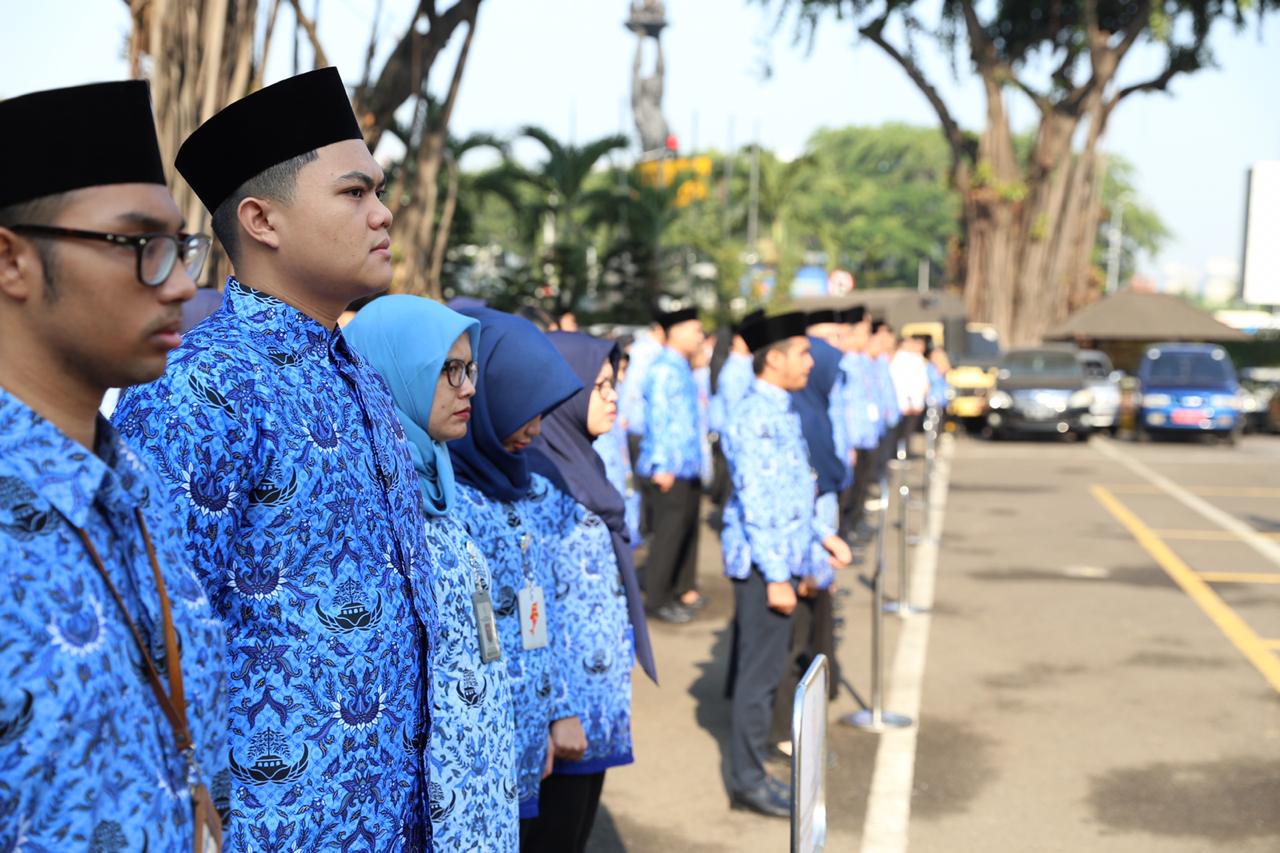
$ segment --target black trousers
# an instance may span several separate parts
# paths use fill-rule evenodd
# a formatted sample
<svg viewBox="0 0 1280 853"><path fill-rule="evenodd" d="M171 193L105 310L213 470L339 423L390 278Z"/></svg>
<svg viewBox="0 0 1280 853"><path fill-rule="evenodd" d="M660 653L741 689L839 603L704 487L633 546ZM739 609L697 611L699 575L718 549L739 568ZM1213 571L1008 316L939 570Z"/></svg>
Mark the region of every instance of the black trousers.
<svg viewBox="0 0 1280 853"><path fill-rule="evenodd" d="M520 821L520 846L522 853L582 853L586 848L598 809L603 787L605 772L583 775L552 774L541 782L539 796L539 817Z"/></svg>
<svg viewBox="0 0 1280 853"><path fill-rule="evenodd" d="M835 627L834 598L829 590L819 590L814 598L800 598L792 618L792 632L787 658L787 665L779 682L774 708L769 740L774 744L790 740L794 691L818 653L826 655L828 660L828 698L834 700L838 692L840 674L835 655Z"/></svg>
<svg viewBox="0 0 1280 853"><path fill-rule="evenodd" d="M874 478L879 447L858 450L854 467L853 483L839 495L839 508L840 514L839 531L844 538L850 539L864 515L866 502L871 482Z"/></svg>
<svg viewBox="0 0 1280 853"><path fill-rule="evenodd" d="M779 681L787 667L792 619L768 608L766 581L754 566L748 579L734 581L735 617L735 673L731 705L730 786L733 791L742 792L751 790L763 784L766 774L764 763L768 753L770 728Z"/></svg>
<svg viewBox="0 0 1280 853"><path fill-rule="evenodd" d="M663 492L649 480L647 493L652 509L651 516L653 528L649 538L649 552L644 569L647 604L653 610L670 603L678 596L696 587L697 552L701 487L700 479L684 480L677 479L669 491Z"/></svg>

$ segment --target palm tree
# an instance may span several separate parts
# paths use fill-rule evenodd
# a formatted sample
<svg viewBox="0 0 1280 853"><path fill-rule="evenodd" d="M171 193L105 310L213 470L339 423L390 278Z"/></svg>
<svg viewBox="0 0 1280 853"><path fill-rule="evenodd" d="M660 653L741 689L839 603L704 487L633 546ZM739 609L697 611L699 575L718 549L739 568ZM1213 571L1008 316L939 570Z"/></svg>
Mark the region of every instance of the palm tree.
<svg viewBox="0 0 1280 853"><path fill-rule="evenodd" d="M533 202L516 209L518 215L523 211L541 230L540 240L535 234L534 244L540 243L547 281L558 292L557 303L560 310L572 310L585 291L587 266L586 259L587 236L585 228L587 186L589 178L599 161L610 152L628 147L628 139L622 135L609 135L580 146L562 143L542 128L525 126L518 135L539 142L547 155L532 171L512 162L503 167L500 175L491 176L491 184L506 181L522 184L535 190ZM508 192L511 201L516 202L519 196Z"/></svg>

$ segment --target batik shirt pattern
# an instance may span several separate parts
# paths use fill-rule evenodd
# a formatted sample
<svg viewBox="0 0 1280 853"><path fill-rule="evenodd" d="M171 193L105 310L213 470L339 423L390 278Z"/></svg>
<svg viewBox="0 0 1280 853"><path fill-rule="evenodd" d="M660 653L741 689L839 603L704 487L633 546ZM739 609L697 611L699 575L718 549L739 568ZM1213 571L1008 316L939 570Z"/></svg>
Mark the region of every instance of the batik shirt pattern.
<svg viewBox="0 0 1280 853"><path fill-rule="evenodd" d="M561 542L561 558L555 562L556 602L560 638L564 648L564 672L575 712L580 717L589 746L580 761L556 761L555 772L568 775L591 774L632 762L631 713L631 672L634 662L633 640L626 596L609 529L600 517L578 504L571 533Z"/></svg>
<svg viewBox="0 0 1280 853"><path fill-rule="evenodd" d="M391 399L379 376L341 337L295 309L230 279L220 309L187 334L161 381L126 391L114 416L119 430L144 450L181 512L188 556L215 609L227 621L233 822L227 846L236 850L419 849L427 843L426 771L421 758L427 731L425 639L432 613L417 481Z"/></svg>
<svg viewBox="0 0 1280 853"><path fill-rule="evenodd" d="M874 368L870 359L861 353L851 352L844 355L840 363L846 377L840 394L844 408L848 439L852 447L858 450L871 450L878 445L883 429L884 421L880 414L878 383L872 373Z"/></svg>
<svg viewBox="0 0 1280 853"><path fill-rule="evenodd" d="M513 502L500 502L461 482L457 484L455 515L484 554L493 577L493 604L510 682L516 729L516 778L521 819L538 815L538 796L551 722L577 714L571 702L560 656L564 651L556 641L560 631L556 603L560 597L554 563L573 522L574 503L539 474L533 476L527 498ZM542 587L549 644L539 649L523 649L518 599L519 591L527 586Z"/></svg>
<svg viewBox="0 0 1280 853"><path fill-rule="evenodd" d="M430 769L430 811L435 849L442 851L515 851L519 845L519 823L515 767L515 725L506 661L502 659L485 663L481 658L473 599L477 591L492 594L492 581L486 559L461 524L446 515L426 520L426 545L433 568L431 586L437 610L431 637L431 733L427 752Z"/></svg>
<svg viewBox="0 0 1280 853"><path fill-rule="evenodd" d="M174 734L147 681L137 646L116 602L72 526L85 530L147 645L166 690L170 690L159 595L134 510L141 511L165 584L179 645L188 717L202 778L223 810L228 795L225 634L187 560L170 500L145 465L100 418L93 454L0 388L0 850L190 851L193 831L186 762L176 751Z"/></svg>
<svg viewBox="0 0 1280 853"><path fill-rule="evenodd" d="M734 409L750 388L754 379L752 357L743 353L731 352L724 363L718 376L716 393L712 397L709 409L708 426L711 431L721 433L727 428L728 420Z"/></svg>
<svg viewBox="0 0 1280 853"><path fill-rule="evenodd" d="M664 348L649 368L642 381L643 407L645 413L641 446L636 468L640 476L651 477L655 473L673 473L677 479L695 479L700 476L702 457L702 436L698 389L688 361L670 348Z"/></svg>
<svg viewBox="0 0 1280 853"><path fill-rule="evenodd" d="M881 355L871 360L876 389L878 396L877 401L884 424L889 429L895 428L901 419L901 411L899 407L897 391L890 369L890 358L886 355Z"/></svg>
<svg viewBox="0 0 1280 853"><path fill-rule="evenodd" d="M607 479L624 498L625 521L632 549L638 548L643 541L640 530L641 508L641 495L635 485L626 433L620 421L616 421L612 429L598 437L593 443L593 448L603 461Z"/></svg>
<svg viewBox="0 0 1280 853"><path fill-rule="evenodd" d="M757 379L730 419L724 438L726 455L734 489L724 511L724 527L721 534L725 574L732 579L746 579L755 565L767 582L780 582L805 575L810 569L814 543L825 531L818 523L815 508L815 482L799 417L786 391Z"/></svg>

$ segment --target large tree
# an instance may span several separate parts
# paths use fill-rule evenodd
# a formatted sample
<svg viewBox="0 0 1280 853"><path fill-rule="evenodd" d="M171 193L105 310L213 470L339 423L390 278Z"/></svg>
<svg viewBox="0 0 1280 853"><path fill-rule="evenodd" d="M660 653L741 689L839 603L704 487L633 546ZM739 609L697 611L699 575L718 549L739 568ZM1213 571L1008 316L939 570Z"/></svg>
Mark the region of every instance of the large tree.
<svg viewBox="0 0 1280 853"><path fill-rule="evenodd" d="M1099 146L1115 108L1135 94L1167 91L1172 79L1212 64L1209 35L1218 19L1243 27L1248 13L1280 7L1280 0L994 0L986 3L964 0L758 0L783 10L797 10L801 31L810 34L828 16L850 22L859 34L889 56L919 89L937 115L950 155L949 181L961 196L961 236L948 275L963 288L971 317L993 322L1011 343L1035 342L1051 324L1092 297L1091 259L1102 211L1103 161ZM946 49L964 46L985 98L985 123L976 137L962 128L952 108L918 56L922 40ZM1009 98L1025 97L1037 110L1038 124L1029 153L1020 157L1009 117ZM1120 85L1120 68L1135 46L1144 42L1163 52L1162 68L1149 78Z"/></svg>

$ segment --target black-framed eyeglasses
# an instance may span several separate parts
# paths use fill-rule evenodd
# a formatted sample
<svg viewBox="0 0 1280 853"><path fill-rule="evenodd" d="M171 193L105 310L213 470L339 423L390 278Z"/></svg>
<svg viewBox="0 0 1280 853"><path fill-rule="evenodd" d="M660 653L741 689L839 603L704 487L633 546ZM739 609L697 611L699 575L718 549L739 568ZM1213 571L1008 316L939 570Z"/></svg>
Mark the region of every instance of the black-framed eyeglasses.
<svg viewBox="0 0 1280 853"><path fill-rule="evenodd" d="M462 388L464 380L468 380L475 386L478 376L478 364L473 361L463 361L459 359L448 359L443 363L442 372L451 387Z"/></svg>
<svg viewBox="0 0 1280 853"><path fill-rule="evenodd" d="M595 391L603 396L603 395L616 389L616 382L614 378L605 378L595 383L594 387Z"/></svg>
<svg viewBox="0 0 1280 853"><path fill-rule="evenodd" d="M133 248L136 254L136 275L140 283L150 287L157 287L166 282L180 260L192 280L198 278L209 253L212 238L202 234L151 233L138 235L125 235L41 225L13 225L9 230L41 237L96 240Z"/></svg>

